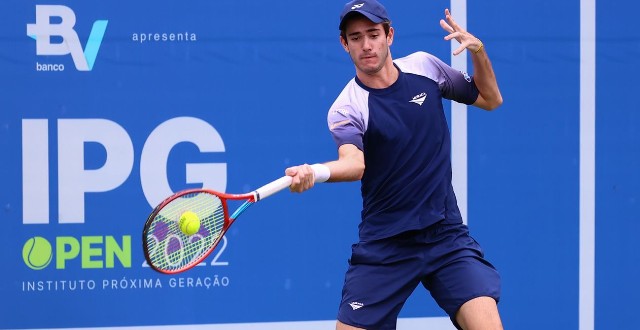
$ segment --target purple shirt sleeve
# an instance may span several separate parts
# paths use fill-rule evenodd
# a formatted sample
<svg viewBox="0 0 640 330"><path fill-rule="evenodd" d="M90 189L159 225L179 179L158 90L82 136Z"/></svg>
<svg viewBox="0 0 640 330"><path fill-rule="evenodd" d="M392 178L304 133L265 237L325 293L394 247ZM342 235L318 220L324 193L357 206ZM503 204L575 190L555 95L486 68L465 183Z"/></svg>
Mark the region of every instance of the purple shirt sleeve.
<svg viewBox="0 0 640 330"><path fill-rule="evenodd" d="M352 144L361 150L364 150L363 141L364 132L366 131L368 120L368 106L367 101L368 93L364 90L358 87L353 78L343 90L329 110L327 117L328 125L333 138L338 147L344 144Z"/></svg>
<svg viewBox="0 0 640 330"><path fill-rule="evenodd" d="M403 72L418 74L429 78L437 82L444 98L469 105L474 104L478 97L479 92L473 78L469 76L466 72L459 71L451 67L436 57L425 52L417 52L395 61Z"/></svg>

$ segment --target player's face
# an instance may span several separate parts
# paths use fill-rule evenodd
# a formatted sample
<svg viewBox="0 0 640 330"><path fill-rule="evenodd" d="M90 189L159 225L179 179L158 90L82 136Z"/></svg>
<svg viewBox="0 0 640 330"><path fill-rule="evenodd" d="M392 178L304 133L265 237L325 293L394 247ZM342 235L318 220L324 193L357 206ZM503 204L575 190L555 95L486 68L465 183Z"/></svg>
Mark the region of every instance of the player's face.
<svg viewBox="0 0 640 330"><path fill-rule="evenodd" d="M341 38L341 42L344 48L350 55L356 67L356 69L370 75L379 72L385 65L389 59L389 47L393 40L393 29L391 28L388 35L385 35L383 25L374 23L364 17L354 17L346 24L346 40Z"/></svg>

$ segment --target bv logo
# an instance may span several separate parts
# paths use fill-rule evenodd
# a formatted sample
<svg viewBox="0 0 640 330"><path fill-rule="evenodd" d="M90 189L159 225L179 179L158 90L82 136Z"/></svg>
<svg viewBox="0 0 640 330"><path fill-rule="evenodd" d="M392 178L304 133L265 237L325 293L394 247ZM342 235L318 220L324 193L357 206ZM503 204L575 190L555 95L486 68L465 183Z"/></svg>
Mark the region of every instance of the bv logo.
<svg viewBox="0 0 640 330"><path fill-rule="evenodd" d="M71 55L77 70L82 71L91 71L98 53L108 22L107 20L96 20L94 23L84 50L83 50L77 33L73 28L76 22L76 17L74 12L68 7L60 5L36 5L36 20L35 24L27 24L27 35L36 40L36 55ZM57 43L52 43L51 36L61 37L61 42ZM52 21L58 22L53 25ZM55 16L57 19L50 19Z"/></svg>

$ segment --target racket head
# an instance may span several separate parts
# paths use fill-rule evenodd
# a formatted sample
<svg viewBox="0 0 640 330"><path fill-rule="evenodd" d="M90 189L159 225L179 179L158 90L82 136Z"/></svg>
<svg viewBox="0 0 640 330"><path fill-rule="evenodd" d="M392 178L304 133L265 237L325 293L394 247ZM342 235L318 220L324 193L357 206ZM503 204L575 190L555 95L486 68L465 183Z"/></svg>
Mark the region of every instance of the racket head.
<svg viewBox="0 0 640 330"><path fill-rule="evenodd" d="M192 189L179 192L164 200L154 209L145 222L142 238L145 258L150 267L159 272L167 274L173 274L183 272L196 266L211 254L233 221L229 218L227 200L231 196L213 191L201 189ZM179 221L181 214L187 211L195 212L200 221L200 227L197 233L190 235L186 235L180 230ZM235 196L234 200L240 198Z"/></svg>

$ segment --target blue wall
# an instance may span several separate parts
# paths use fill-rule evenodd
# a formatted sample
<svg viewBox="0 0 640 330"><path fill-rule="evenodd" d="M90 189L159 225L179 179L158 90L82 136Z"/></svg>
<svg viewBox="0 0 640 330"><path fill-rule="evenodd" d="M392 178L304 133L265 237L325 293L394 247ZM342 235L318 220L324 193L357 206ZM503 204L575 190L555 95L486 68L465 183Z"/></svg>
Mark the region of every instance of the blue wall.
<svg viewBox="0 0 640 330"><path fill-rule="evenodd" d="M0 328L40 328L272 322L334 319L351 244L357 239L360 201L358 183L323 184L302 195L281 193L252 208L231 228L224 245L201 266L179 276L159 275L144 265L140 239L144 219L166 191L206 185L232 192L247 192L281 175L287 166L335 159L336 149L326 127L326 111L355 70L338 42L338 16L343 1L113 1L62 1L46 3L75 16L76 24L64 30L70 36L77 32L81 57L92 59L89 45L99 46L91 71L78 70L72 54L36 54L36 40L27 35L28 24L36 24L36 1L6 0L0 25L0 206L2 260ZM505 101L494 113L468 108L469 227L503 277L502 318L507 329L577 329L579 316L580 70L580 5L579 1L497 2L468 2L468 29L483 40L490 55ZM635 77L640 53L636 2L625 0L614 7L597 4L596 36L596 189L595 328L600 329L635 329L621 316L634 314L635 297L639 296L640 254L637 247L640 207L640 116L631 96L640 85ZM438 22L449 2L387 2L396 32L392 53L397 58L422 49L450 62L450 47ZM443 317L443 313L420 288L403 309L401 317ZM88 39L96 21L107 21L103 38ZM202 176L190 164L202 164Z"/></svg>

